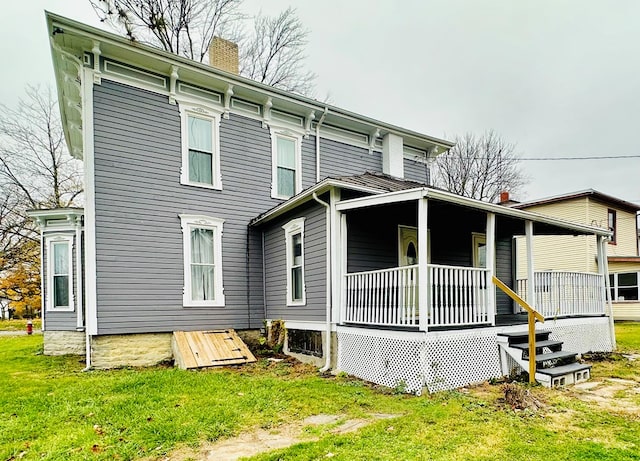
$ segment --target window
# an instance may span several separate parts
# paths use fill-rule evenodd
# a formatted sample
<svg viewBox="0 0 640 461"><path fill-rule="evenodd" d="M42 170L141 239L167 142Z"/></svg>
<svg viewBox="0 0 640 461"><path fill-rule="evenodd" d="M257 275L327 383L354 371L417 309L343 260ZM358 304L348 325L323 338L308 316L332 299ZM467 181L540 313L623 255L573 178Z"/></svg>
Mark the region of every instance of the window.
<svg viewBox="0 0 640 461"><path fill-rule="evenodd" d="M286 243L286 260L287 282L287 305L292 306L306 304L304 276L304 218L299 218L291 221L284 226Z"/></svg>
<svg viewBox="0 0 640 461"><path fill-rule="evenodd" d="M624 273L610 274L611 299L614 301L620 301L631 300L635 301L639 300L638 283L638 272L631 272L629 273Z"/></svg>
<svg viewBox="0 0 640 461"><path fill-rule="evenodd" d="M47 301L47 310L57 310L74 311L73 294L72 259L72 254L73 238L70 236L57 236L48 238L48 249L47 256L48 260Z"/></svg>
<svg viewBox="0 0 640 461"><path fill-rule="evenodd" d="M272 197L275 198L287 199L299 193L301 189L301 136L292 134L289 132L279 132L272 130L271 134L272 138L272 160L273 164L272 175Z"/></svg>
<svg viewBox="0 0 640 461"><path fill-rule="evenodd" d="M616 228L616 211L611 209L608 209L608 229L612 231L613 233L611 240L609 243L614 244L616 244L616 233L617 235Z"/></svg>
<svg viewBox="0 0 640 461"><path fill-rule="evenodd" d="M180 215L183 235L184 267L184 277L183 306L190 307L224 306L222 260L222 244L223 220L206 216L192 215Z"/></svg>
<svg viewBox="0 0 640 461"><path fill-rule="evenodd" d="M480 268L486 268L486 234L472 233L473 257L473 267Z"/></svg>
<svg viewBox="0 0 640 461"><path fill-rule="evenodd" d="M181 105L180 107L182 122L182 160L181 183L194 186L216 189L222 189L219 163L219 147L218 136L219 114L196 107L192 107Z"/></svg>

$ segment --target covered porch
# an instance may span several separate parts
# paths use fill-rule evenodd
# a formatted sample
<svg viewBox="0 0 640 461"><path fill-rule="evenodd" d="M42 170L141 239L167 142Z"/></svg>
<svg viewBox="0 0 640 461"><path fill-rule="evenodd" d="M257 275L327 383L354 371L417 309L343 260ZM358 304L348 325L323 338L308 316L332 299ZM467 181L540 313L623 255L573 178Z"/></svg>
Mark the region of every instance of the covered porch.
<svg viewBox="0 0 640 461"><path fill-rule="evenodd" d="M340 227L340 270L335 281L340 290L338 307L334 312L337 323L344 326L413 331L455 330L526 323L526 315L490 281L494 275L520 295L546 318L591 317L604 316L608 313L606 251L606 242L608 231L457 196L446 192L424 188L363 197L345 197L336 204L336 220ZM537 271L533 258L533 235L596 235L598 248L598 272ZM527 278L516 280L515 239L522 235L527 241Z"/></svg>

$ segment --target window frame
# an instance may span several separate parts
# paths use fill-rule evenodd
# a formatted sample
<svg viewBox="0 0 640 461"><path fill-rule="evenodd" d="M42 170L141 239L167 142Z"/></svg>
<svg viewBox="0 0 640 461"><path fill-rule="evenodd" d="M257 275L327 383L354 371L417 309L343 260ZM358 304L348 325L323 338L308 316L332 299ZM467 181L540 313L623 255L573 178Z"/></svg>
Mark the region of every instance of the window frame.
<svg viewBox="0 0 640 461"><path fill-rule="evenodd" d="M282 128L270 127L271 137L272 159L272 173L271 198L286 200L298 194L302 189L302 134L294 132L288 129ZM279 138L287 139L293 141L295 145L294 149L295 161L294 195L290 196L282 195L278 193L278 166L277 150Z"/></svg>
<svg viewBox="0 0 640 461"><path fill-rule="evenodd" d="M46 310L52 312L71 312L75 311L75 294L73 289L74 285L74 264L73 255L74 237L69 235L53 235L51 236L46 236L47 258L47 275ZM55 287L54 278L54 246L61 243L66 243L68 247L67 251L68 263L68 282L69 302L67 306L55 306L55 295L54 291Z"/></svg>
<svg viewBox="0 0 640 461"><path fill-rule="evenodd" d="M184 264L183 307L225 307L225 301L223 281L222 249L223 219L201 215L180 214L181 223L181 227L183 235L183 260ZM191 292L192 287L191 272L192 261L191 260L191 229L208 229L213 230L214 258L213 257L214 273L214 299L204 301L192 299Z"/></svg>
<svg viewBox="0 0 640 461"><path fill-rule="evenodd" d="M216 190L222 190L222 182L220 166L220 157L219 128L221 116L221 112L212 108L182 103L178 103L181 119L181 137L182 159L180 178L180 183L184 185ZM189 129L188 122L190 116L211 122L212 130L212 184L195 182L191 181L189 177Z"/></svg>
<svg viewBox="0 0 640 461"><path fill-rule="evenodd" d="M306 305L306 284L305 275L306 271L305 264L305 244L304 227L305 217L300 217L290 221L282 227L285 232L285 238L286 276L286 290L287 306L302 306ZM302 283L301 292L302 296L301 299L294 299L292 269L294 268L293 261L293 255L294 251L293 244L293 237L300 234L301 242L301 285Z"/></svg>
<svg viewBox="0 0 640 461"><path fill-rule="evenodd" d="M485 253L487 245L486 237L485 233L472 232L472 263L474 268L488 269L486 266L486 252L485 255L485 266L480 266L479 255L479 249L481 244L484 244L485 248Z"/></svg>
<svg viewBox="0 0 640 461"><path fill-rule="evenodd" d="M640 302L640 272L630 271L631 272L610 273L609 275L611 278L610 282L611 298L612 302L625 302L636 303ZM636 274L636 285L626 285L621 287L624 289L626 289L635 287L636 291L636 299L619 299L619 289L621 288L619 283L619 275L625 275L627 274Z"/></svg>
<svg viewBox="0 0 640 461"><path fill-rule="evenodd" d="M608 208L607 211L607 228L613 232L611 239L608 243L613 245L617 245L617 214L616 210ZM613 225L611 225L611 216L613 219Z"/></svg>

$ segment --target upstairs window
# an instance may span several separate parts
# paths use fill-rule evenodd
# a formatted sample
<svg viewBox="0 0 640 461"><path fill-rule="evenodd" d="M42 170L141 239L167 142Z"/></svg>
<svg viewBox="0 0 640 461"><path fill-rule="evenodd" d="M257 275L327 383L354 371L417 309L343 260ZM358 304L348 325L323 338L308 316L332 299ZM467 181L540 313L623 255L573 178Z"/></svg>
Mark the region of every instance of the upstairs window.
<svg viewBox="0 0 640 461"><path fill-rule="evenodd" d="M184 286L183 305L193 307L224 306L222 262L222 244L221 244L223 220L204 216L188 215L180 215L183 233L184 259Z"/></svg>
<svg viewBox="0 0 640 461"><path fill-rule="evenodd" d="M286 253L287 289L287 306L306 305L306 298L304 276L305 271L304 266L304 218L299 218L291 221L282 227L285 231Z"/></svg>
<svg viewBox="0 0 640 461"><path fill-rule="evenodd" d="M221 185L218 135L219 115L199 108L192 108L181 106L182 128L182 164L181 183L194 186L216 189L221 189Z"/></svg>
<svg viewBox="0 0 640 461"><path fill-rule="evenodd" d="M287 133L283 133L272 131L272 160L273 164L272 173L272 198L288 199L301 191L301 137Z"/></svg>
<svg viewBox="0 0 640 461"><path fill-rule="evenodd" d="M613 232L613 234L609 243L614 244L616 244L617 224L616 215L616 211L611 209L608 209L608 229Z"/></svg>
<svg viewBox="0 0 640 461"><path fill-rule="evenodd" d="M68 236L62 236L58 237L53 237L48 240L48 283L47 310L61 310L70 311L74 310L73 301L72 255L72 237Z"/></svg>

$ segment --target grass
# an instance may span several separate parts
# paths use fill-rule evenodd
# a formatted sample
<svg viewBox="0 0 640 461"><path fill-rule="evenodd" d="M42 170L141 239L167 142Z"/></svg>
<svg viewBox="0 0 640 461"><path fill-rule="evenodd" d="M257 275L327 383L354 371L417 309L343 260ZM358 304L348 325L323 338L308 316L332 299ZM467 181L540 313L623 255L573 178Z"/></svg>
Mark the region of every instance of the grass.
<svg viewBox="0 0 640 461"><path fill-rule="evenodd" d="M345 377L325 378L318 376L314 369L286 362L272 363L265 361L239 368L190 372L172 368L122 369L110 371L80 372L84 364L77 358L42 356L42 336L0 337L0 382L7 383L0 395L0 460L29 459L57 460L161 458L172 449L182 446L195 447L201 443L231 436L251 428L270 428L320 413L338 414L345 418L355 418L374 413L391 413L401 415L393 420L381 420L353 434L330 435L318 430L320 441L304 443L251 458L255 460L310 460L314 459L357 460L640 460L640 414L613 411L576 399L571 390L549 390L537 387L530 390L548 405L541 412L513 411L502 403L500 386L485 385L467 392L457 391L419 397L394 395ZM595 362L593 373L596 377L606 373L633 376L640 381L640 362L620 361ZM637 346L640 324L620 324L619 346L626 352Z"/></svg>
<svg viewBox="0 0 640 461"><path fill-rule="evenodd" d="M636 322L616 322L615 328L616 330L616 338L619 351L620 350L629 353L640 353L640 324Z"/></svg>
<svg viewBox="0 0 640 461"><path fill-rule="evenodd" d="M0 331L26 331L27 319L9 319L11 320L4 319L0 319ZM34 330L41 330L41 319L37 318L32 320Z"/></svg>

